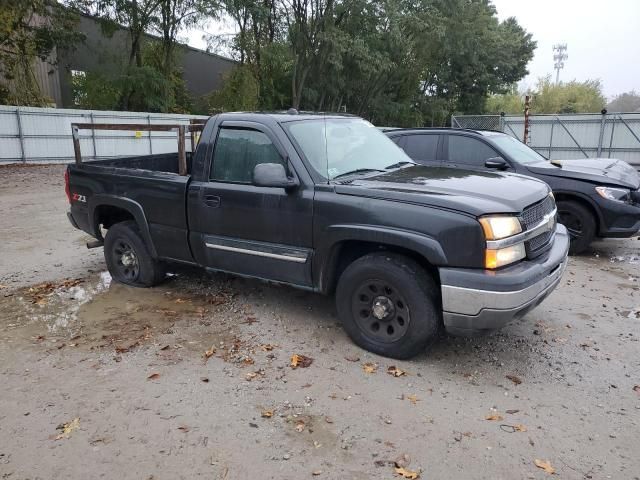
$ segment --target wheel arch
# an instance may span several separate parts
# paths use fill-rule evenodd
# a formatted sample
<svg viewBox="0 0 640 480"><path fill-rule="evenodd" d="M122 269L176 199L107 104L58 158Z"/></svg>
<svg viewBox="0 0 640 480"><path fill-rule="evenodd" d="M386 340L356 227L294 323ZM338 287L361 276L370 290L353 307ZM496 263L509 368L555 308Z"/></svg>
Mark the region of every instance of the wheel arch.
<svg viewBox="0 0 640 480"><path fill-rule="evenodd" d="M440 283L438 265L446 264L446 257L439 243L431 237L413 232L375 227L358 226L357 228L336 226L331 229L330 236L332 240L322 256L324 259L319 278L319 290L324 293L333 293L340 277L350 263L368 254L380 251L387 251L403 255L414 260L430 274L439 287Z"/></svg>
<svg viewBox="0 0 640 480"><path fill-rule="evenodd" d="M148 223L142 207L139 203L133 200L126 198L107 195L96 195L91 198L88 206L89 210L89 214L90 224L96 238L103 240L100 225L108 228L117 223L128 220L133 220L136 224L152 258L157 258L157 253L151 237Z"/></svg>

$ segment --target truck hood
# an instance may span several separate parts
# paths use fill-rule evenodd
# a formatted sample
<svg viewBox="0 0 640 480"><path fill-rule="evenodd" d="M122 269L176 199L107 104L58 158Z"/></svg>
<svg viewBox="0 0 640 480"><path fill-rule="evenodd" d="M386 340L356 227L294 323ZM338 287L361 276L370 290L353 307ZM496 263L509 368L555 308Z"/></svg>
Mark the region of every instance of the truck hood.
<svg viewBox="0 0 640 480"><path fill-rule="evenodd" d="M492 213L519 213L526 207L545 198L551 190L544 182L521 175L496 172L482 172L453 168L445 168L420 165L413 165L387 173L383 173L336 183L335 188L337 193L396 201L402 201L456 210L477 216Z"/></svg>
<svg viewBox="0 0 640 480"><path fill-rule="evenodd" d="M592 182L598 184L620 186L636 190L640 187L640 175L633 167L626 162L618 159L602 158L590 158L588 159L564 160L552 160L551 163L547 162L534 163L526 166L530 172L537 174L577 179Z"/></svg>

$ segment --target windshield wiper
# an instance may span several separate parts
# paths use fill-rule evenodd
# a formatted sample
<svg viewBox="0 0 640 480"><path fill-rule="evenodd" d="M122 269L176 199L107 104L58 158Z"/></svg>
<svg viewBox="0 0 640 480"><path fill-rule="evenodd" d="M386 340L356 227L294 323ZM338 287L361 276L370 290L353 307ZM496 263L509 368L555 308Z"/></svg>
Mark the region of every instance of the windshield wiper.
<svg viewBox="0 0 640 480"><path fill-rule="evenodd" d="M362 168L358 169L355 169L338 175L332 178L334 179L334 180L338 178L347 176L355 174L361 174L373 172L384 172L384 170L367 168Z"/></svg>
<svg viewBox="0 0 640 480"><path fill-rule="evenodd" d="M394 168L398 168L404 165L409 164L415 164L415 162L407 161L402 161L385 167L385 170L393 169Z"/></svg>

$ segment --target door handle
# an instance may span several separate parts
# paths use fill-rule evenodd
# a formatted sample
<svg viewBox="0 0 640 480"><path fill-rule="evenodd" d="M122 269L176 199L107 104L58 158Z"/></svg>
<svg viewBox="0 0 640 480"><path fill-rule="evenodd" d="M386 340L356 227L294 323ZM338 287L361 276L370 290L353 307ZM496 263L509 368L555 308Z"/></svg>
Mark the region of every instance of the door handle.
<svg viewBox="0 0 640 480"><path fill-rule="evenodd" d="M216 208L220 206L221 200L219 196L213 195L205 195L204 198L204 204L210 207Z"/></svg>

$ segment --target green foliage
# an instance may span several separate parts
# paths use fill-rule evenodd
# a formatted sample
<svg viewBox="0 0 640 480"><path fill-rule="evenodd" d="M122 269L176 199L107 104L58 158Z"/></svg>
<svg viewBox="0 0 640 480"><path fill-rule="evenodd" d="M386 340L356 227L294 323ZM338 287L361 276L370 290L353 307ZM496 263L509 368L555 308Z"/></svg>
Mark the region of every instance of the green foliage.
<svg viewBox="0 0 640 480"><path fill-rule="evenodd" d="M640 95L634 91L630 91L619 95L614 98L606 107L609 112L640 112Z"/></svg>
<svg viewBox="0 0 640 480"><path fill-rule="evenodd" d="M99 72L88 72L72 76L71 80L74 102L77 107L84 109L107 110L116 110L120 96L120 90L114 80Z"/></svg>
<svg viewBox="0 0 640 480"><path fill-rule="evenodd" d="M0 10L0 98L4 104L43 106L51 102L42 93L33 71L36 60L55 64L55 60L49 56L55 48L69 48L84 37L75 31L77 16L71 11L61 8L55 0L3 0Z"/></svg>
<svg viewBox="0 0 640 480"><path fill-rule="evenodd" d="M259 87L258 82L250 68L245 65L239 65L226 74L222 88L210 94L206 99L209 111L212 114L230 111L253 111L257 110L259 103Z"/></svg>
<svg viewBox="0 0 640 480"><path fill-rule="evenodd" d="M531 105L531 113L589 113L600 112L605 105L606 101L602 91L602 86L600 80L587 80L583 82L579 82L575 80L566 83L562 82L558 84L551 83L551 77L539 78L534 92L532 92L533 98Z"/></svg>

